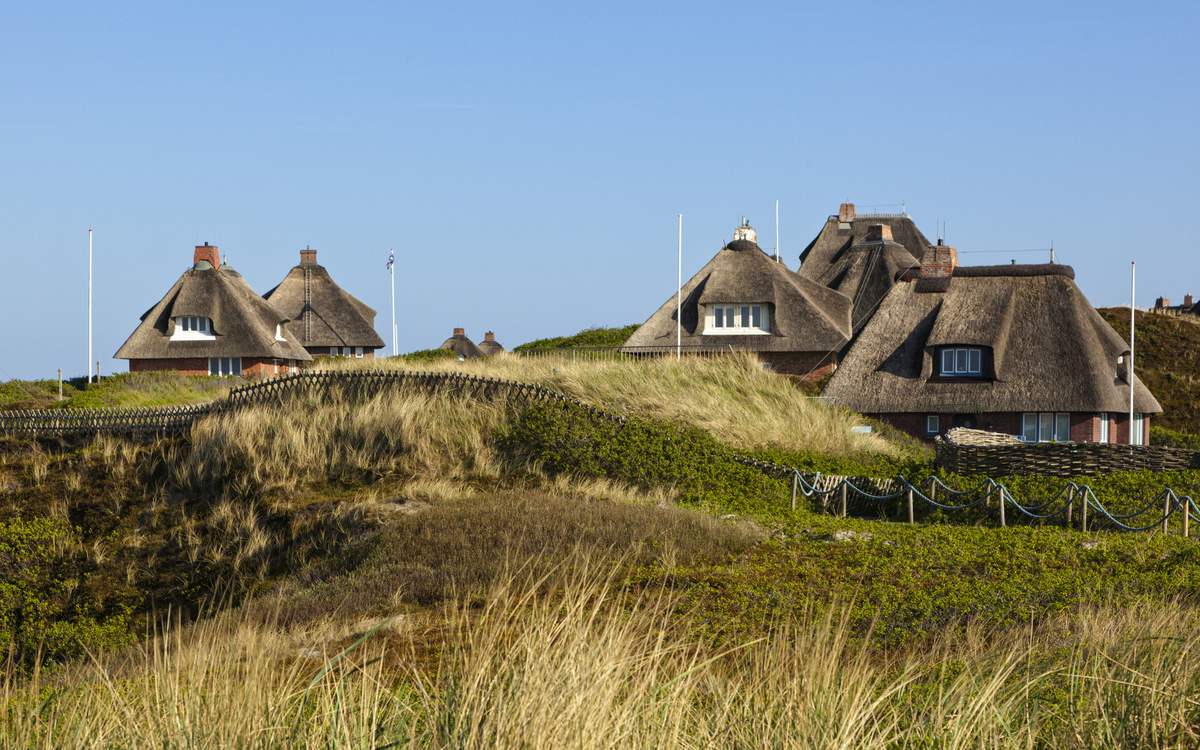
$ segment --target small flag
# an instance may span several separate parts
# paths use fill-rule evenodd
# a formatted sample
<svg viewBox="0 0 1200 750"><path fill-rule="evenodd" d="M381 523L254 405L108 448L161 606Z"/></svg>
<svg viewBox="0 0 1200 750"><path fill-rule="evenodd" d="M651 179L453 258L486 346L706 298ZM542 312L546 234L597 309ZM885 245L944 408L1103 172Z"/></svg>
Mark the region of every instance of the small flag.
<svg viewBox="0 0 1200 750"><path fill-rule="evenodd" d="M391 269L394 263L394 250L392 250L389 255L389 259L386 265L387 269Z"/></svg>

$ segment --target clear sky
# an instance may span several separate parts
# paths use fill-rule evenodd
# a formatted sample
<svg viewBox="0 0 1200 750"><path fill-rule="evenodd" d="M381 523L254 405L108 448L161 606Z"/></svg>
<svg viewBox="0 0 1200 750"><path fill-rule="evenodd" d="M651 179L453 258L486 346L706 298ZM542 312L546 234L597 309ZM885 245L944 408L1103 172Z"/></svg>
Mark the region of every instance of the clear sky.
<svg viewBox="0 0 1200 750"><path fill-rule="evenodd" d="M1131 260L1138 262L1138 305L1200 293L1200 261L1189 219L1199 207L1200 4L1179 2L518 3L3 3L0 13L0 379L83 375L87 362L87 229L95 230L94 347L104 373L128 369L112 355L191 262L193 245L211 242L260 294L279 283L309 244L339 284L377 310L376 327L391 349L388 250L395 248L399 351L436 347L459 326L476 342L491 328L506 347L543 337L645 321L676 289L677 214L683 214L684 278L711 259L745 214L766 250L775 246L774 207L779 200L781 252L791 266L843 200L891 213L902 202L929 239L942 221L964 264L1039 262L1052 243L1094 305L1126 303Z"/></svg>

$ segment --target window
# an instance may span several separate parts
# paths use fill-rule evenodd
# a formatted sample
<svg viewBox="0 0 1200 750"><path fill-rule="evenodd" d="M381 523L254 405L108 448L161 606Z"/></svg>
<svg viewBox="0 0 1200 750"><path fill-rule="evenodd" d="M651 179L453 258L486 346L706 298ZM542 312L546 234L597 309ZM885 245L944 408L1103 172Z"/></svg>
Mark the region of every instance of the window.
<svg viewBox="0 0 1200 750"><path fill-rule="evenodd" d="M277 324L276 334L275 336L275 340L280 341L286 341L282 333L282 328L281 324Z"/></svg>
<svg viewBox="0 0 1200 750"><path fill-rule="evenodd" d="M175 329L170 340L211 340L215 339L210 320L206 317L190 316L175 317Z"/></svg>
<svg viewBox="0 0 1200 750"><path fill-rule="evenodd" d="M349 357L351 356L351 348L349 347L343 347L342 350L342 356Z"/></svg>
<svg viewBox="0 0 1200 750"><path fill-rule="evenodd" d="M941 376L978 376L982 374L982 348L968 348L943 348L941 355Z"/></svg>
<svg viewBox="0 0 1200 750"><path fill-rule="evenodd" d="M1097 435L1097 441L1101 443L1105 443L1109 442L1109 418L1107 413L1101 413L1097 415L1098 426Z"/></svg>
<svg viewBox="0 0 1200 750"><path fill-rule="evenodd" d="M364 354L363 351L363 347L354 347L354 354L355 358L363 358Z"/></svg>
<svg viewBox="0 0 1200 750"><path fill-rule="evenodd" d="M1070 440L1070 413L1065 413L1023 413L1022 436L1025 442L1066 442Z"/></svg>
<svg viewBox="0 0 1200 750"><path fill-rule="evenodd" d="M940 419L939 415L928 415L926 419L926 434L936 434L940 432Z"/></svg>
<svg viewBox="0 0 1200 750"><path fill-rule="evenodd" d="M1137 445L1144 445L1144 423L1143 414L1135 413L1133 416L1133 434L1132 444Z"/></svg>
<svg viewBox="0 0 1200 750"><path fill-rule="evenodd" d="M752 335L769 333L769 316L762 305L726 305L708 305L708 319L705 334L729 334Z"/></svg>
<svg viewBox="0 0 1200 750"><path fill-rule="evenodd" d="M242 373L241 357L235 357L233 358L210 358L209 363L209 374L221 376L236 375L240 376Z"/></svg>
<svg viewBox="0 0 1200 750"><path fill-rule="evenodd" d="M329 354L329 356L333 357L338 355L339 352L338 347L330 347Z"/></svg>

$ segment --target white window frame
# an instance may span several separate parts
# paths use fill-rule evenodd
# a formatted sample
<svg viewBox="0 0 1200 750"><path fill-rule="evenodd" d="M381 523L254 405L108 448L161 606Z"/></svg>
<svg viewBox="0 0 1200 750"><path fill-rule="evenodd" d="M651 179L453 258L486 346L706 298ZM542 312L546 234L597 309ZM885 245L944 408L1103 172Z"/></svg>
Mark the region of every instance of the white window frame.
<svg viewBox="0 0 1200 750"><path fill-rule="evenodd" d="M936 434L940 433L940 415L927 415L926 420L926 434Z"/></svg>
<svg viewBox="0 0 1200 750"><path fill-rule="evenodd" d="M354 358L364 358L364 348L360 346L354 348Z"/></svg>
<svg viewBox="0 0 1200 750"><path fill-rule="evenodd" d="M1071 413L1054 413L1022 413L1022 438L1026 443L1043 442L1070 442L1071 422Z"/></svg>
<svg viewBox="0 0 1200 750"><path fill-rule="evenodd" d="M175 328L170 340L175 341L212 341L216 339L212 329L211 320L205 317L197 316L179 316L174 318Z"/></svg>
<svg viewBox="0 0 1200 750"><path fill-rule="evenodd" d="M330 357L334 357L339 356L339 351L338 347L330 347L329 354Z"/></svg>
<svg viewBox="0 0 1200 750"><path fill-rule="evenodd" d="M704 333L708 335L770 335L769 309L767 305L743 303L706 304L706 320Z"/></svg>
<svg viewBox="0 0 1200 750"><path fill-rule="evenodd" d="M351 357L351 348L349 347L342 347L342 356L347 357Z"/></svg>
<svg viewBox="0 0 1200 750"><path fill-rule="evenodd" d="M242 362L240 357L226 358L213 357L209 359L209 374L215 376L226 376L233 375L240 376L242 373Z"/></svg>
<svg viewBox="0 0 1200 750"><path fill-rule="evenodd" d="M1137 445L1144 445L1145 434L1144 423L1144 415L1136 412L1133 416L1132 432L1133 438L1132 444Z"/></svg>
<svg viewBox="0 0 1200 750"><path fill-rule="evenodd" d="M962 377L977 377L982 375L982 347L946 347L941 350L941 363L940 372L941 376Z"/></svg>
<svg viewBox="0 0 1200 750"><path fill-rule="evenodd" d="M275 341L286 341L282 333L282 325L277 323L277 327L275 337Z"/></svg>
<svg viewBox="0 0 1200 750"><path fill-rule="evenodd" d="M1097 417L1099 429L1099 433L1097 442L1104 443L1108 443L1110 438L1109 421L1109 417L1108 413L1099 413Z"/></svg>

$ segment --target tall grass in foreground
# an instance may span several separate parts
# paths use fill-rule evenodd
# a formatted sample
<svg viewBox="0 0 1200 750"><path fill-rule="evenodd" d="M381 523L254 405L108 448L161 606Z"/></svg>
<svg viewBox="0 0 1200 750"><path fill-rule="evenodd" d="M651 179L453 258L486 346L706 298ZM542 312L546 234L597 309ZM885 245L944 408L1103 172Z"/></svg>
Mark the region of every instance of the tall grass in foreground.
<svg viewBox="0 0 1200 750"><path fill-rule="evenodd" d="M406 363L402 358L370 361L338 358L321 361L318 370L377 369L412 371L467 371L477 375L539 383L576 398L617 413L685 423L704 428L725 444L746 448L769 445L791 451L812 451L828 454L867 452L897 455L897 448L872 434L853 433L850 427L863 424L859 416L809 400L789 379L766 372L752 354L740 353L717 357L687 357L679 361L669 357L639 360L597 360L576 362L567 357L527 358L508 353L479 360Z"/></svg>
<svg viewBox="0 0 1200 750"><path fill-rule="evenodd" d="M638 598L616 589L578 559L566 586L553 596L535 595L536 580L494 589L482 609L450 609L432 636L427 623L402 621L347 650L313 646L303 633L285 633L225 617L162 635L121 656L109 655L49 678L20 679L10 671L4 679L0 748L670 748L992 748L1195 747L1200 716L1200 634L1186 626L1195 612L1173 604L1135 612L1093 610L1047 624L1042 630L947 635L916 655L889 660L853 641L836 619L805 620L780 629L773 638L719 653L707 652L668 626L668 614L677 604L667 592L653 591ZM431 637L440 641L438 666L427 670L411 659L415 649Z"/></svg>

